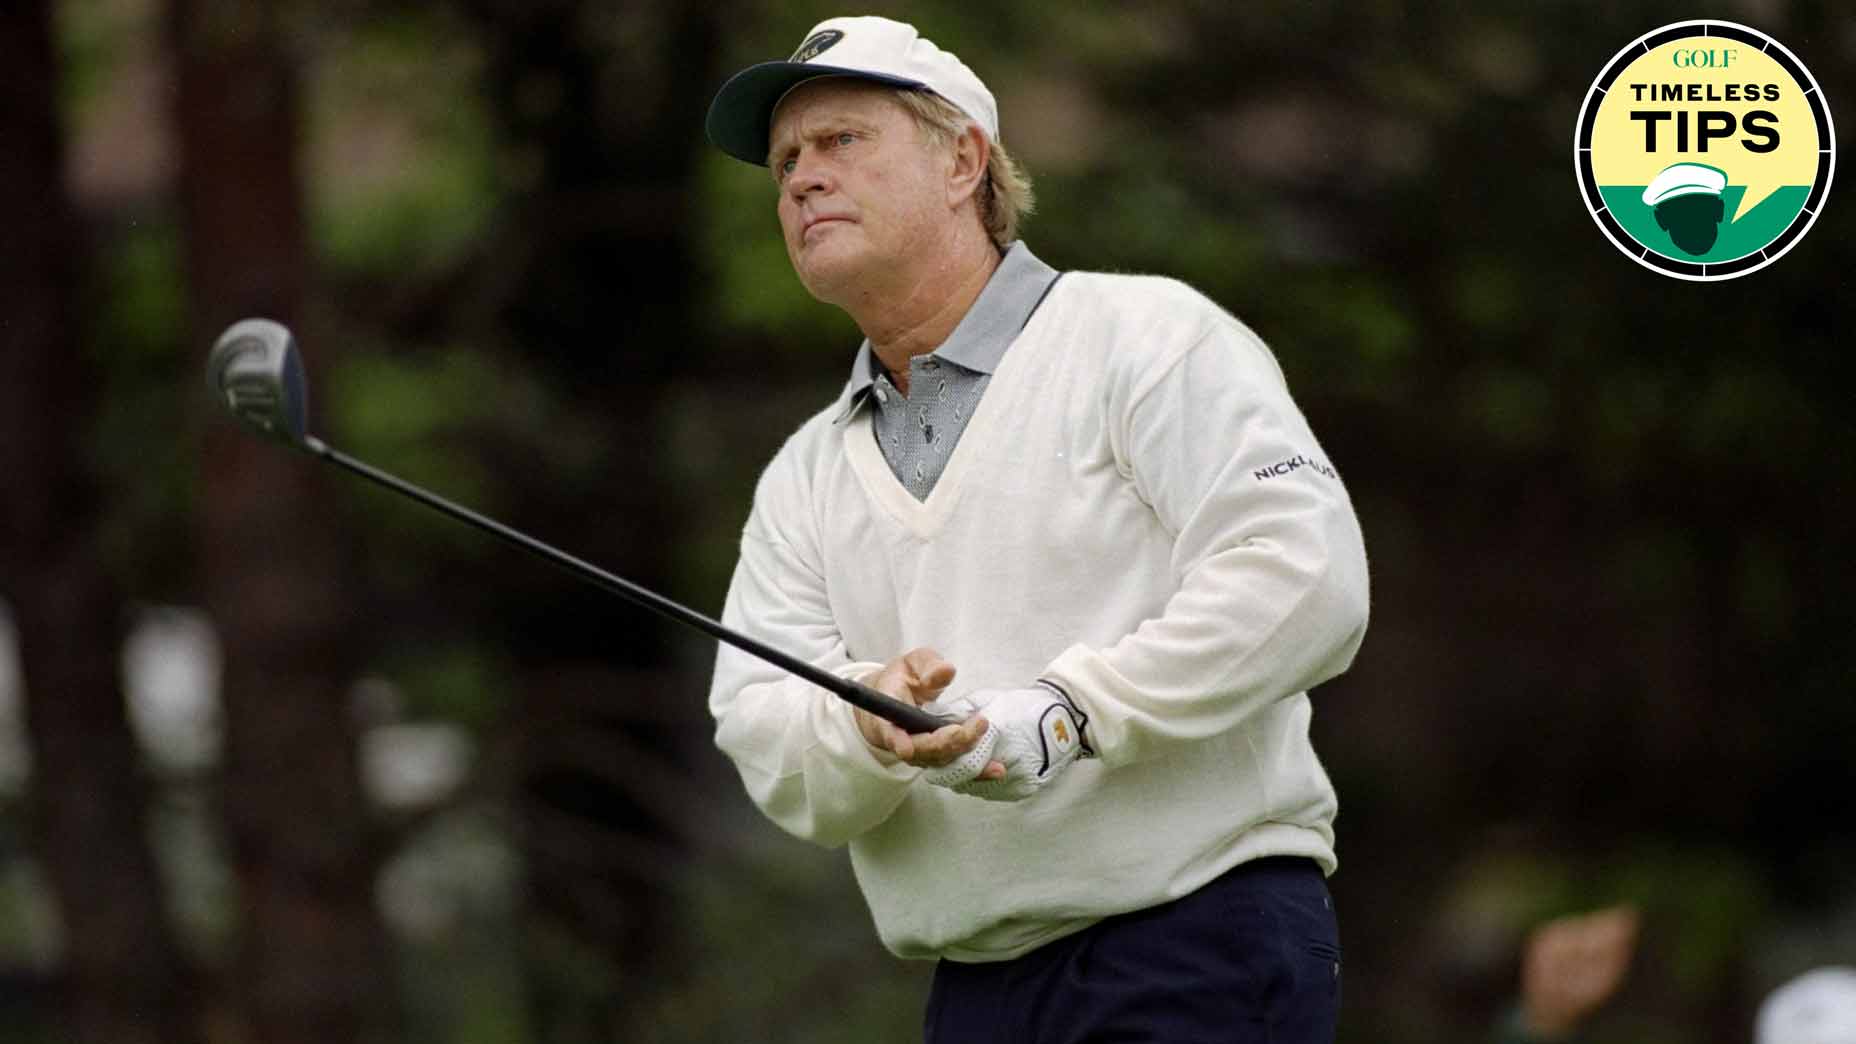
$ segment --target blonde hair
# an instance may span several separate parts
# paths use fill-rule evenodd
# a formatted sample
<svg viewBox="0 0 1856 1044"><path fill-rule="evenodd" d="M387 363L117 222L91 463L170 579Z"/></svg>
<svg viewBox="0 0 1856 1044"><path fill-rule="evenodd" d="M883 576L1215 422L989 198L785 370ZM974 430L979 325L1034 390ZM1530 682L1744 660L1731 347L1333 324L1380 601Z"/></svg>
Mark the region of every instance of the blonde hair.
<svg viewBox="0 0 1856 1044"><path fill-rule="evenodd" d="M987 175L977 194L980 216L989 236L1001 249L1017 238L1019 221L1033 213L1035 201L1030 178L999 141L990 141ZM931 143L938 146L948 145L974 122L968 115L941 97L925 90L905 89L896 92L897 99L909 113Z"/></svg>

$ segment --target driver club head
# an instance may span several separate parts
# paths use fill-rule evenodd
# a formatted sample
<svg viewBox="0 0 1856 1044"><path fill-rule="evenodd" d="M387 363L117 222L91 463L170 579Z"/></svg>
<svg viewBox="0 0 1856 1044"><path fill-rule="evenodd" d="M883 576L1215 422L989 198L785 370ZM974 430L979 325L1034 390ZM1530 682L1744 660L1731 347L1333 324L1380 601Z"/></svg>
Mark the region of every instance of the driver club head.
<svg viewBox="0 0 1856 1044"><path fill-rule="evenodd" d="M240 422L259 435L296 447L306 446L307 378L293 335L286 326L268 319L252 318L235 323L222 334L210 352L207 379L211 394Z"/></svg>

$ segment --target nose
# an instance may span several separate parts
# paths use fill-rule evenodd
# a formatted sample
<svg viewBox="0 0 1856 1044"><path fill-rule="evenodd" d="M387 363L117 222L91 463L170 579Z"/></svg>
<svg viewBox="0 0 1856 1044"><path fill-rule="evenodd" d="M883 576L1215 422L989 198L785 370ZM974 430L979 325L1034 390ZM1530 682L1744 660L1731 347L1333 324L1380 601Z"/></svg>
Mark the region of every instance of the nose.
<svg viewBox="0 0 1856 1044"><path fill-rule="evenodd" d="M794 158L794 169L785 177L785 189L798 201L810 193L827 191L830 187L828 169L812 151L802 149Z"/></svg>

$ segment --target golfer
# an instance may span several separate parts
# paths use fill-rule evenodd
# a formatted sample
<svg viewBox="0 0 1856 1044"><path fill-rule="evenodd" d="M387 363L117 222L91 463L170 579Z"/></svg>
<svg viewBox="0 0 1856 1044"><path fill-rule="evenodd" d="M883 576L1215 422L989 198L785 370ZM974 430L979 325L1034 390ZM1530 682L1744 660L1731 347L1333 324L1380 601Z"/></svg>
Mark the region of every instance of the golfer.
<svg viewBox="0 0 1856 1044"><path fill-rule="evenodd" d="M925 1022L930 1044L1112 1041L1323 1042L1333 1039L1341 957L1325 876L1334 870L1335 793L1309 741L1310 689L1347 668L1365 632L1369 586L1361 536L1347 493L1258 336L1193 289L1169 278L1052 270L1017 237L1031 200L1027 178L1003 150L994 95L959 59L894 20L849 16L818 24L789 59L752 66L724 84L708 113L708 137L730 155L767 169L785 248L810 294L849 313L864 334L842 392L788 438L759 479L722 620L830 670L962 720L932 734L910 735L730 647L719 652L710 701L719 743L759 807L788 832L826 846L846 845L884 945L902 957L939 959Z"/></svg>

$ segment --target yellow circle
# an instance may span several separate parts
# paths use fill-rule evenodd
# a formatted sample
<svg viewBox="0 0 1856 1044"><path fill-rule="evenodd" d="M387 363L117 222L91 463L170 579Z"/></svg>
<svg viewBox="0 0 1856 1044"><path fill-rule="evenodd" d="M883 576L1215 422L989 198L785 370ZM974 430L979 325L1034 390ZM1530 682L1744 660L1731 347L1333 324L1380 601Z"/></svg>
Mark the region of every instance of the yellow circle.
<svg viewBox="0 0 1856 1044"><path fill-rule="evenodd" d="M1598 185L1647 185L1666 167L1679 162L1701 163L1725 170L1732 184L1747 186L1732 220L1750 210L1782 185L1812 185L1819 161L1817 128L1806 90L1776 60L1752 45L1725 37L1693 36L1662 43L1639 56L1613 80L1597 110L1591 143L1592 174ZM1734 130L1724 136L1702 136L1704 117L1708 131L1719 131L1730 119ZM1715 67L1693 64L1697 52L1714 55ZM1759 151L1770 139L1768 133L1777 134L1777 148ZM1663 100L1674 94L1682 100Z"/></svg>

